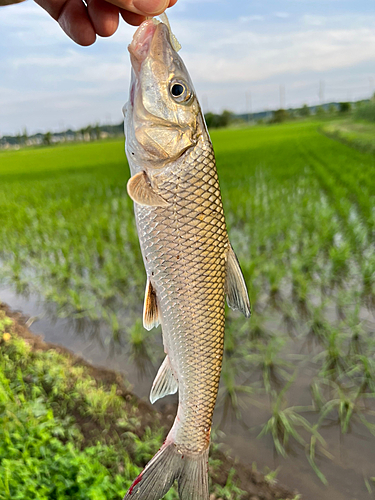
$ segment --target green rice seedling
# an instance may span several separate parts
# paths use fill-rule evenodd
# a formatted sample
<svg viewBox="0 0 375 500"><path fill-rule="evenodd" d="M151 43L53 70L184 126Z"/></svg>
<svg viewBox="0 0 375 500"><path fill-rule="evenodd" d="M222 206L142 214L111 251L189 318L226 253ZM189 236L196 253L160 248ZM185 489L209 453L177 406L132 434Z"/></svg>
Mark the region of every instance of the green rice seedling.
<svg viewBox="0 0 375 500"><path fill-rule="evenodd" d="M333 380L336 379L346 372L347 368L347 363L346 354L344 351L344 342L346 339L346 335L341 330L331 327L325 338L325 350L317 355L314 360L315 361L322 364L319 374L323 379L328 378Z"/></svg>
<svg viewBox="0 0 375 500"><path fill-rule="evenodd" d="M291 308L289 304L284 304L282 307L283 314L282 319L283 324L289 336L292 337L294 336L297 330L297 314L293 308Z"/></svg>
<svg viewBox="0 0 375 500"><path fill-rule="evenodd" d="M251 366L253 371L260 372L262 377L263 386L267 394L271 394L276 389L280 388L284 382L290 380L290 374L289 370L293 369L293 364L285 360L280 354L281 349L284 347L286 340L280 337L273 337L265 344L258 342L256 345L256 352L250 354L246 356L246 360Z"/></svg>
<svg viewBox="0 0 375 500"><path fill-rule="evenodd" d="M311 319L308 323L308 329L306 339L309 344L316 344L320 346L325 346L326 342L326 338L330 331L330 326L324 314L326 305L324 301L319 307L312 307Z"/></svg>
<svg viewBox="0 0 375 500"><path fill-rule="evenodd" d="M275 264L276 263L269 262L265 271L267 274L269 282L269 305L275 309L279 310L282 304L281 285L281 281L283 276L283 272L281 271L280 267Z"/></svg>
<svg viewBox="0 0 375 500"><path fill-rule="evenodd" d="M352 356L351 362L351 366L348 370L346 374L349 378L352 378L355 385L360 388L361 393L368 393L375 396L375 360L373 356L369 356L365 354L358 354L358 353Z"/></svg>
<svg viewBox="0 0 375 500"><path fill-rule="evenodd" d="M232 316L228 316L228 319L226 323L225 332L224 342L225 356L230 357L235 354L238 347L238 340L240 336L237 329L238 322L234 320Z"/></svg>
<svg viewBox="0 0 375 500"><path fill-rule="evenodd" d="M370 495L373 493L373 488L375 484L375 477L364 477L364 480L367 490Z"/></svg>
<svg viewBox="0 0 375 500"><path fill-rule="evenodd" d="M295 304L296 304L296 308L301 318L305 320L309 317L309 312L307 299L308 289L309 285L305 275L298 271L293 273L292 284L292 298Z"/></svg>
<svg viewBox="0 0 375 500"><path fill-rule="evenodd" d="M369 255L367 259L364 260L361 270L362 274L362 280L363 286L362 291L362 295L368 308L374 310L375 310L375 255Z"/></svg>
<svg viewBox="0 0 375 500"><path fill-rule="evenodd" d="M364 353L369 346L368 334L360 317L360 309L361 307L360 302L356 302L352 310L348 315L346 323L349 330L348 335L348 357L349 357Z"/></svg>
<svg viewBox="0 0 375 500"><path fill-rule="evenodd" d="M265 323L265 319L263 315L254 314L251 319L250 324L244 324L248 332L248 339L252 342L259 342L263 343L268 341L273 335L266 327L264 323Z"/></svg>
<svg viewBox="0 0 375 500"><path fill-rule="evenodd" d="M344 323L347 319L348 310L349 311L353 304L353 290L348 291L348 290L339 288L337 292L336 301L336 313L338 320Z"/></svg>
<svg viewBox="0 0 375 500"><path fill-rule="evenodd" d="M309 463L311 467L317 476L324 485L327 486L328 482L325 476L322 472L318 467L316 463L316 449L319 445L319 450L328 458L333 461L334 457L327 451L327 444L321 435L318 431L320 426L320 422L319 422L312 426L312 430L309 444L306 448L306 456Z"/></svg>
<svg viewBox="0 0 375 500"><path fill-rule="evenodd" d="M332 246L330 250L329 256L332 267L331 274L331 283L332 287L334 287L341 284L347 275L349 263L350 262L351 250L349 243L344 242L339 245Z"/></svg>
<svg viewBox="0 0 375 500"><path fill-rule="evenodd" d="M324 446L324 441L318 432L317 428L309 423L307 419L302 416L300 412L312 411L310 407L300 407L294 406L290 407L286 407L285 395L291 386L296 376L296 372L293 377L278 394L274 393L271 405L271 410L272 414L269 420L263 426L261 432L258 437L270 434L272 437L276 452L284 457L287 456L289 442L291 439L303 446L306 446L306 443L300 432L300 428L315 436Z"/></svg>
<svg viewBox="0 0 375 500"><path fill-rule="evenodd" d="M246 385L241 385L237 383L236 378L239 370L236 367L236 361L233 357L225 360L223 367L221 378L221 384L222 386L219 391L218 398L218 404L223 407L222 424L226 421L229 411L232 411L237 419L241 420L241 409L246 408L246 404L240 398L240 396L248 395L247 396L254 394L255 391L253 387Z"/></svg>
<svg viewBox="0 0 375 500"><path fill-rule="evenodd" d="M346 434L349 430L352 422L354 419L360 422L367 427L370 432L375 435L375 425L368 421L365 416L366 413L373 416L375 412L366 408L364 402L362 389L352 384L346 384L328 379L323 379L317 383L313 392L315 398L318 397L317 406L320 410L319 425L332 414L339 424L342 434ZM373 393L370 397L374 397Z"/></svg>

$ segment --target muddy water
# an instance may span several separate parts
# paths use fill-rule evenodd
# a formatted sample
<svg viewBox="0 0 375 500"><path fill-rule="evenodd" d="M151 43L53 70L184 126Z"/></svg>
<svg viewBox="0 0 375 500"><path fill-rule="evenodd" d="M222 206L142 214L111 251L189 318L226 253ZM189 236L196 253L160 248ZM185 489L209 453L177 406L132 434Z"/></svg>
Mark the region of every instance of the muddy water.
<svg viewBox="0 0 375 500"><path fill-rule="evenodd" d="M220 432L220 438L230 452L242 462L249 464L255 462L259 471L267 467L274 469L279 467L278 480L291 488L297 488L305 500L365 500L373 497L367 491L364 479L375 476L375 438L362 426L353 426L350 433L340 438L339 426L334 422L320 430L328 445L328 449L334 458L320 457L316 461L330 483L327 487L323 485L312 470L306 459L305 450L301 447L295 447L287 459L274 455L271 437L257 438L263 423L270 417L265 400L264 409L256 407L243 398L242 423L229 415L222 423L223 409L216 409L214 422ZM118 346L114 348L111 342L111 333L104 324L66 319L56 319L50 309L35 296L22 297L3 287L0 291L0 300L8 304L11 308L35 319L30 328L34 333L41 334L47 342L63 345L93 364L107 367L123 373L133 386L133 390L139 397L147 399L152 381L158 367L150 367L149 372L141 376L138 367L131 359L125 348ZM293 392L289 397L288 405L311 405L309 385L313 369L307 363L293 386ZM289 351L296 354L306 347L295 342L290 344ZM159 408L168 403L176 401L175 397L169 397L155 404Z"/></svg>

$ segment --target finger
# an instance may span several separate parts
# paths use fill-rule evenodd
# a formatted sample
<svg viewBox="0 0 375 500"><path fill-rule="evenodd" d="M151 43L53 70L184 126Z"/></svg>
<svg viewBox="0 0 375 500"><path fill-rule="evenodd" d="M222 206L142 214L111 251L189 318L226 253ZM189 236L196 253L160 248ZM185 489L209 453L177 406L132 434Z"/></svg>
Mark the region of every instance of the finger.
<svg viewBox="0 0 375 500"><path fill-rule="evenodd" d="M94 43L96 39L96 34L92 24L88 15L87 9L81 0L53 0L52 2L48 0L36 0L36 2L44 9L57 21L68 36L74 41L80 45L86 46Z"/></svg>
<svg viewBox="0 0 375 500"><path fill-rule="evenodd" d="M62 28L69 37L79 45L86 46L93 44L96 39L96 34L85 6L81 0L67 0L57 20Z"/></svg>
<svg viewBox="0 0 375 500"><path fill-rule="evenodd" d="M121 9L120 11L121 15L125 22L133 26L138 26L146 19L145 16L140 15L132 12Z"/></svg>
<svg viewBox="0 0 375 500"><path fill-rule="evenodd" d="M106 37L110 36L114 34L118 27L119 21L119 8L109 3L104 0L87 0L87 7L89 16L95 31L99 36Z"/></svg>
<svg viewBox="0 0 375 500"><path fill-rule="evenodd" d="M127 11L144 16L151 16L160 14L165 11L168 6L169 6L170 0L107 0L111 3L117 6L125 11Z"/></svg>
<svg viewBox="0 0 375 500"><path fill-rule="evenodd" d="M133 26L138 26L145 20L145 16L134 13L124 9L120 9L120 13L125 22ZM176 0L169 0L169 7L173 6L178 1ZM110 1L115 1L113 0L107 0Z"/></svg>

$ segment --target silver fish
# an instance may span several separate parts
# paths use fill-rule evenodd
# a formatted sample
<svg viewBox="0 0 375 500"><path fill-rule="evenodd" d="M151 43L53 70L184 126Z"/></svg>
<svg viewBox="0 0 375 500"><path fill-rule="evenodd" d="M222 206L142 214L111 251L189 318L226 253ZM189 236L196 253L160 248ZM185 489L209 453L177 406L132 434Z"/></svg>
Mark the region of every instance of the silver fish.
<svg viewBox="0 0 375 500"><path fill-rule="evenodd" d="M239 264L228 239L213 149L192 82L182 60L174 48L169 29L164 23L147 20L138 29L129 48L133 70L129 101L124 109L125 120L126 152L132 175L128 183L128 193L133 200L138 233L147 276L143 321L147 330L161 324L166 357L159 370L151 390L150 399L152 403L168 394L179 392L179 403L176 419L162 447L136 479L124 499L159 500L167 493L174 481L178 481L179 496L183 500L209 500L208 455L212 417L217 396L223 355L225 312L225 295L230 307L241 310L246 317L250 317L250 305L246 286Z"/></svg>

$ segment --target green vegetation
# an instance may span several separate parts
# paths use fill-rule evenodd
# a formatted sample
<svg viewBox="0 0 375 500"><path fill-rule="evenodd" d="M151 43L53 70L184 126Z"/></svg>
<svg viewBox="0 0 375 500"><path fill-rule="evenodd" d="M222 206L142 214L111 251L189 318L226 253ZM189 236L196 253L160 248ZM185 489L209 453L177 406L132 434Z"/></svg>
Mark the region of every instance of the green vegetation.
<svg viewBox="0 0 375 500"><path fill-rule="evenodd" d="M326 135L342 142L347 145L352 146L360 150L360 151L374 153L375 151L375 123L368 121L355 121L347 119L329 123L323 126L322 130Z"/></svg>
<svg viewBox="0 0 375 500"><path fill-rule="evenodd" d="M375 102L374 97L369 101L365 101L356 103L355 107L350 116L344 120L340 120L329 123L322 127L322 131L328 136L354 147L364 152L375 153ZM343 109L342 105L351 103L340 103L340 111L347 112L351 110L351 106L347 109Z"/></svg>
<svg viewBox="0 0 375 500"><path fill-rule="evenodd" d="M206 123L208 128L221 128L226 127L234 121L234 114L228 110L224 110L221 114L215 114L211 112L206 113L205 116Z"/></svg>
<svg viewBox="0 0 375 500"><path fill-rule="evenodd" d="M357 107L354 114L354 118L358 120L365 120L371 122L375 122L375 96L373 96L372 100L369 102L362 103L358 106Z"/></svg>
<svg viewBox="0 0 375 500"><path fill-rule="evenodd" d="M337 421L344 436L355 422L374 435L375 347L373 331L365 319L372 316L375 305L375 261L373 249L375 234L375 162L372 154L356 150L319 132L322 123L316 121L285 123L279 126L218 130L212 132L230 237L242 266L252 302L253 317L249 322L230 310L228 314L224 368L220 398L228 412L231 407L240 419L243 405L266 405L268 417L256 433L272 435L277 452L285 455L293 445L305 447L307 459L321 479L325 481L321 465L317 467L317 459L323 455L329 458L321 432L323 425ZM112 327L114 339L121 339L134 359L162 359L162 349L158 342L159 332L144 332L137 320L141 313L145 276L137 239L131 203L126 193L127 170L122 141L0 153L0 237L1 281L11 283L21 291L37 291L57 305L59 314L105 320ZM308 363L311 391L311 404L303 407L290 402L299 375ZM289 357L295 343L305 348L299 356Z"/></svg>
<svg viewBox="0 0 375 500"><path fill-rule="evenodd" d="M45 352L33 351L28 343L14 334L12 321L0 309L0 499L68 499L97 500L120 499L143 466L160 446L162 437L159 429L149 428L141 434L141 416L139 411L116 392L116 386L106 387L98 385L82 366L77 365L68 358L52 350Z"/></svg>

